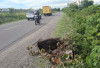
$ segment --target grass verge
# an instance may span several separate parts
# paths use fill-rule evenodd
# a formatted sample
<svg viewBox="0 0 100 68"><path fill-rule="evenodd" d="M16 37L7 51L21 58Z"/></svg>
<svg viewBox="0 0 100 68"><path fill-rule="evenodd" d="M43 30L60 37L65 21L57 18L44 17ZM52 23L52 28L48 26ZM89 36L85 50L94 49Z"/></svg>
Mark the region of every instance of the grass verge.
<svg viewBox="0 0 100 68"><path fill-rule="evenodd" d="M13 14L9 13L0 13L0 25L13 22L16 21L22 20L26 18L25 15L24 11L23 13L11 13Z"/></svg>
<svg viewBox="0 0 100 68"><path fill-rule="evenodd" d="M64 36L67 34L65 33L69 34L73 33L73 27L70 19L64 12L62 16L62 17L59 22L57 26L56 30L54 34L55 37L59 37L64 38Z"/></svg>

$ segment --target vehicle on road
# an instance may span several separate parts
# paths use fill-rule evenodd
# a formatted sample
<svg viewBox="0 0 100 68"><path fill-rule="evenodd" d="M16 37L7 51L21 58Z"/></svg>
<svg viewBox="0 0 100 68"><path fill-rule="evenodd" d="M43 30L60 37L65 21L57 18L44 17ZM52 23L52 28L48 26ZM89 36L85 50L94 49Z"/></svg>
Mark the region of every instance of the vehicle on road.
<svg viewBox="0 0 100 68"><path fill-rule="evenodd" d="M34 15L35 17L34 11L28 11L26 14L26 16L27 20L31 20L30 19L34 20Z"/></svg>
<svg viewBox="0 0 100 68"><path fill-rule="evenodd" d="M27 20L31 20L30 19L34 20L35 15L36 11L28 11L26 14L26 15ZM41 20L41 14L39 14L40 18Z"/></svg>
<svg viewBox="0 0 100 68"><path fill-rule="evenodd" d="M39 11L40 10L36 10L35 12L34 10L34 14L39 16L39 19L43 18L42 17Z"/></svg>
<svg viewBox="0 0 100 68"><path fill-rule="evenodd" d="M35 24L35 25L40 24L40 16L36 15L34 16Z"/></svg>
<svg viewBox="0 0 100 68"><path fill-rule="evenodd" d="M52 10L50 6L43 6L42 10L45 17L46 16L52 16Z"/></svg>

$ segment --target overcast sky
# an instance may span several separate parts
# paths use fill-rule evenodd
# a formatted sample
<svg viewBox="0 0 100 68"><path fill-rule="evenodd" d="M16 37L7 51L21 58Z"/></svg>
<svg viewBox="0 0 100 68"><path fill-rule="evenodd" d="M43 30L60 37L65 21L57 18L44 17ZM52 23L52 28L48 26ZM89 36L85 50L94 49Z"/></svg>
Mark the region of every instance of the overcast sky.
<svg viewBox="0 0 100 68"><path fill-rule="evenodd" d="M53 8L59 8L57 7L62 8L67 6L67 3L69 3L77 0L0 0L0 8L25 8L23 9L31 8L35 9L42 8L42 6L51 6ZM100 4L100 0L94 0L95 4Z"/></svg>

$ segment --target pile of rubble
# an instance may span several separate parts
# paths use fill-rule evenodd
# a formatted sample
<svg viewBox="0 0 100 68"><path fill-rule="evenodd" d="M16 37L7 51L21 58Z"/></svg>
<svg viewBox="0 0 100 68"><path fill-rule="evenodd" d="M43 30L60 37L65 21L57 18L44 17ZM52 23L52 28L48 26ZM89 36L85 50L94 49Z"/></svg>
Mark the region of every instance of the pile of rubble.
<svg viewBox="0 0 100 68"><path fill-rule="evenodd" d="M38 51L33 51L33 48L34 46L30 46L32 47L28 46L27 49L29 50L29 54L33 56L36 55L41 55L42 57L46 56L48 60L49 60L52 65L53 68L55 68L59 65L63 65L64 63L64 62L73 60L74 58L75 53L74 55L75 51L74 50L74 43L70 37L68 36L70 35L66 35L65 39L56 38L52 38L44 40L41 40L37 41L36 45L35 46L37 49L36 50Z"/></svg>

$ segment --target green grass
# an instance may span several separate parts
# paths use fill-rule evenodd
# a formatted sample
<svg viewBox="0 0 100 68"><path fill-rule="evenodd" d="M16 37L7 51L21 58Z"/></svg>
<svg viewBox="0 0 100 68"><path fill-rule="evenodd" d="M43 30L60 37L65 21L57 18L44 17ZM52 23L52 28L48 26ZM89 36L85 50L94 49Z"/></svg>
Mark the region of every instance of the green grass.
<svg viewBox="0 0 100 68"><path fill-rule="evenodd" d="M10 23L14 21L22 20L26 18L25 14L26 16L26 13L24 12L20 13L0 13L0 25L3 24Z"/></svg>
<svg viewBox="0 0 100 68"><path fill-rule="evenodd" d="M65 14L63 13L62 17L59 22L57 26L56 30L54 34L54 36L64 38L64 36L67 34L65 33L70 34L73 32L73 27L69 17Z"/></svg>

